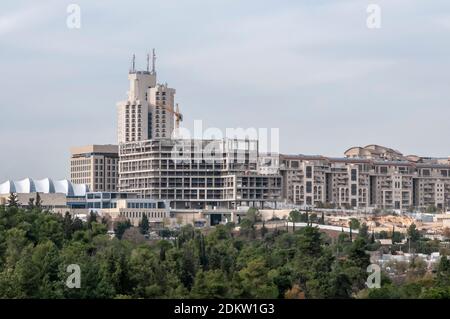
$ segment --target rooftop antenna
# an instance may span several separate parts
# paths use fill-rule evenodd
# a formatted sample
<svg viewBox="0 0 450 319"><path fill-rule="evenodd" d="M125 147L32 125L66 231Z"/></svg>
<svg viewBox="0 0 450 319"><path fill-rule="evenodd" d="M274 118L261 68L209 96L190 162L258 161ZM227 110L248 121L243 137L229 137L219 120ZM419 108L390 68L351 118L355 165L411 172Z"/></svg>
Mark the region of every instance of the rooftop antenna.
<svg viewBox="0 0 450 319"><path fill-rule="evenodd" d="M133 72L134 74L135 70L135 54L133 54L132 61L132 67L131 72Z"/></svg>
<svg viewBox="0 0 450 319"><path fill-rule="evenodd" d="M149 62L150 56L151 55L147 54L147 72L149 72Z"/></svg>
<svg viewBox="0 0 450 319"><path fill-rule="evenodd" d="M156 74L155 66L156 58L155 50L153 47L152 52L152 74Z"/></svg>

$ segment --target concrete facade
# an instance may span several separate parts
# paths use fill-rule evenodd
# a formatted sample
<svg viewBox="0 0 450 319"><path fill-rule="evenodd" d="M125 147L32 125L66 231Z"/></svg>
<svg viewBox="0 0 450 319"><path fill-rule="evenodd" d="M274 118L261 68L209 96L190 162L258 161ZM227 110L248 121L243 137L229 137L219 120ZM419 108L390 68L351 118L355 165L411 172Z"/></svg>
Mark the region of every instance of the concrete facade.
<svg viewBox="0 0 450 319"><path fill-rule="evenodd" d="M405 157L400 153L384 147L371 145L368 149L360 148L352 148L346 152L347 158L335 158L320 156L292 155L280 155L280 171L283 178L283 196L288 202L300 205L317 206L327 204L337 207L375 208L405 210L434 206L440 209L447 209L450 205L450 162L446 163L441 159L420 158L416 156Z"/></svg>
<svg viewBox="0 0 450 319"><path fill-rule="evenodd" d="M157 83L157 76L154 65L151 72L147 66L147 71L136 71L133 61L133 66L129 72L128 77L130 84L127 100L117 103L118 128L117 126L118 144L153 139L162 139L171 137L174 129L175 111L176 112L174 103L176 90L170 87L166 84L161 84Z"/></svg>
<svg viewBox="0 0 450 319"><path fill-rule="evenodd" d="M117 190L118 176L118 163L119 159L118 154L118 145L89 145L87 146L71 148L70 171L70 178L73 183L88 185L90 191L104 191L109 192Z"/></svg>
<svg viewBox="0 0 450 319"><path fill-rule="evenodd" d="M169 200L175 209L204 209L218 207L231 209L243 204L263 207L265 202L275 202L281 200L281 176L277 174L273 175L264 175L258 174L258 141L244 140L186 140L166 139L164 140L151 140L124 144L120 145L119 189L123 192L137 192L140 197Z"/></svg>

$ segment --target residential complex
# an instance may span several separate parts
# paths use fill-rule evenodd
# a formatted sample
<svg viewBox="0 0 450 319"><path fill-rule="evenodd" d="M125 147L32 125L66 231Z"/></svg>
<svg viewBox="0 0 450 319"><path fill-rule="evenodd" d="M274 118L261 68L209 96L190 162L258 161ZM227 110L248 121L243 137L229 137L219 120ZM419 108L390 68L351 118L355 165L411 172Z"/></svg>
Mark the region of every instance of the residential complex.
<svg viewBox="0 0 450 319"><path fill-rule="evenodd" d="M434 206L441 209L448 208L450 199L450 164L448 159L425 158L413 155L405 156L397 150L377 145L369 145L365 147L353 147L347 150L343 159L321 156L267 154L258 154L258 141L226 139L220 140L185 140L173 138L173 131L180 119L180 113L174 110L174 90L165 85L157 84L154 63L151 71L136 71L134 62L129 73L130 85L128 100L118 104L119 181L118 190L125 192L136 192L139 197L170 201L174 210L199 209L235 209L242 205L264 207L266 203L275 208L278 201L297 205L371 209L375 208L405 210Z"/></svg>
<svg viewBox="0 0 450 319"><path fill-rule="evenodd" d="M77 147L71 148L70 171L70 178L73 183L80 184L86 184L91 191L101 191L110 192L117 191L118 175L118 163L119 159L118 154L118 145L87 145L89 146Z"/></svg>
<svg viewBox="0 0 450 319"><path fill-rule="evenodd" d="M365 147L353 147L345 152L346 158L336 158L321 156L291 155L280 155L280 172L283 177L283 196L288 202L300 205L317 206L330 205L334 207L377 208L387 209L408 210L415 208L426 208L432 206L441 209L445 209L450 206L450 164L449 159L442 159L424 158L412 155L404 156L399 152L379 145L369 145Z"/></svg>

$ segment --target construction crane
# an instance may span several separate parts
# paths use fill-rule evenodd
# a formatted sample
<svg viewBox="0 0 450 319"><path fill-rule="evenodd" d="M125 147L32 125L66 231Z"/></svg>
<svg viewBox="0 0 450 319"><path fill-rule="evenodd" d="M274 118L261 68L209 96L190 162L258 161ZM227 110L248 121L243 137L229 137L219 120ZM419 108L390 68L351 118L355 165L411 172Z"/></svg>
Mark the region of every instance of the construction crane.
<svg viewBox="0 0 450 319"><path fill-rule="evenodd" d="M169 106L166 106L166 110L174 114L175 117L176 129L178 129L181 121L183 121L183 116L180 112L178 103L177 102L176 107L175 111L172 107Z"/></svg>

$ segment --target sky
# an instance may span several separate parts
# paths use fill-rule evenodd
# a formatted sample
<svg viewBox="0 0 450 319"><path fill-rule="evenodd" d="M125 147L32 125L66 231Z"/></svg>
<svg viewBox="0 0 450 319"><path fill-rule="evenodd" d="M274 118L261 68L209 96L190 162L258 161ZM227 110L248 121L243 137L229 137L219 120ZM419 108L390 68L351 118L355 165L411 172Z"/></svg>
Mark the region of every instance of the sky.
<svg viewBox="0 0 450 319"><path fill-rule="evenodd" d="M68 166L71 146L116 143L116 102L126 99L128 87L127 75L132 54L136 53L137 68L145 68L146 53L156 47L158 81L176 89L176 99L184 116L184 126L191 129L195 120L203 120L203 127L232 128L279 128L281 153L341 156L350 147L376 143L397 149L406 154L442 157L450 156L450 114L450 2L446 0L341 0L337 1L311 0L279 1L243 0L166 0L162 1L72 0L9 1L1 0L0 5L0 182L28 177L61 179L69 177ZM367 28L368 4L380 5L381 28ZM80 28L67 28L67 6L76 3L80 9Z"/></svg>

